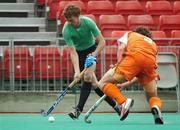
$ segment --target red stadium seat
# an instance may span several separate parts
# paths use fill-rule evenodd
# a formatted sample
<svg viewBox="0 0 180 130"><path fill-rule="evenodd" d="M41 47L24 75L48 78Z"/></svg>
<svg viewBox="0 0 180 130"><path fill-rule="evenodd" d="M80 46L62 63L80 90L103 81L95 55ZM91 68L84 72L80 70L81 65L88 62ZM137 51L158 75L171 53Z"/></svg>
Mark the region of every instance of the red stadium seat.
<svg viewBox="0 0 180 130"><path fill-rule="evenodd" d="M72 78L73 76L73 66L71 61L70 54L69 50L66 48L63 49L62 58L62 77L65 78Z"/></svg>
<svg viewBox="0 0 180 130"><path fill-rule="evenodd" d="M60 59L61 59L59 50L56 48L35 48L34 53L34 58L35 78L38 79L45 79L60 78L61 70L61 64Z"/></svg>
<svg viewBox="0 0 180 130"><path fill-rule="evenodd" d="M99 18L99 26L101 30L104 37L108 37L110 38L111 36L111 32L115 30L127 30L126 23L124 17L121 15L101 15Z"/></svg>
<svg viewBox="0 0 180 130"><path fill-rule="evenodd" d="M37 4L43 6L41 5L45 5L45 0L37 0Z"/></svg>
<svg viewBox="0 0 180 130"><path fill-rule="evenodd" d="M174 14L180 14L180 1L175 1L174 4L174 9L173 7Z"/></svg>
<svg viewBox="0 0 180 130"><path fill-rule="evenodd" d="M82 16L86 16L90 18L96 23L96 19L94 15L92 14L86 14Z"/></svg>
<svg viewBox="0 0 180 130"><path fill-rule="evenodd" d="M58 4L60 0L48 0L49 12L49 17L51 20L55 20L56 19L56 15L58 10L59 4Z"/></svg>
<svg viewBox="0 0 180 130"><path fill-rule="evenodd" d="M116 40L112 40L111 45L115 45L116 47L117 43L117 40L118 38L122 37L125 33L125 32L129 32L127 31L112 31L111 36L111 38L115 39L114 38L116 39Z"/></svg>
<svg viewBox="0 0 180 130"><path fill-rule="evenodd" d="M180 38L180 30L173 30L171 33L171 38ZM172 40L171 43L171 45L176 46L180 46L180 40Z"/></svg>
<svg viewBox="0 0 180 130"><path fill-rule="evenodd" d="M95 1L109 1L107 0L80 0L84 2Z"/></svg>
<svg viewBox="0 0 180 130"><path fill-rule="evenodd" d="M147 1L158 1L156 0L138 0L141 4L144 8L145 6ZM163 1L167 1L165 0L160 0Z"/></svg>
<svg viewBox="0 0 180 130"><path fill-rule="evenodd" d="M114 9L113 4L109 1L89 1L87 5L87 13L93 14L97 17L96 18L97 23L99 19L98 20L99 15L108 14L114 14Z"/></svg>
<svg viewBox="0 0 180 130"><path fill-rule="evenodd" d="M87 7L87 12L89 13L101 15L102 14L110 14L114 13L114 9L112 3L109 1L89 1Z"/></svg>
<svg viewBox="0 0 180 130"><path fill-rule="evenodd" d="M81 1L73 0L75 1L60 1L59 4L59 13L63 13L62 12L66 6L70 5L74 5L80 8L81 12L84 13L86 12L86 8L84 3Z"/></svg>
<svg viewBox="0 0 180 130"><path fill-rule="evenodd" d="M32 59L30 55L29 49L24 47L22 48L14 48L14 78L17 79L21 79L32 78ZM10 80L10 63L11 65L10 61L11 61L10 53L9 49L5 48L7 49L4 49L4 58L3 62L4 66L4 78L8 80L9 78Z"/></svg>
<svg viewBox="0 0 180 130"><path fill-rule="evenodd" d="M49 3L57 2L57 3L61 1L62 0L47 0L48 2ZM46 1L46 0L45 0L45 1Z"/></svg>
<svg viewBox="0 0 180 130"><path fill-rule="evenodd" d="M146 9L147 13L153 17L155 24L158 24L159 20L159 16L163 14L172 14L173 12L172 6L171 5L169 1L148 1L146 4Z"/></svg>
<svg viewBox="0 0 180 130"><path fill-rule="evenodd" d="M80 8L82 14L85 14L86 13L86 9L85 4L81 1L63 1L59 2L58 12L59 18L61 21L61 26L62 28L65 22L65 19L63 15L62 17L62 13L66 6L67 7L69 5L74 5Z"/></svg>
<svg viewBox="0 0 180 130"><path fill-rule="evenodd" d="M152 30L155 30L156 28L156 27L153 20L152 16L148 15L129 15L128 18L128 26L129 30L131 30L136 27L139 26L143 26L147 27Z"/></svg>
<svg viewBox="0 0 180 130"><path fill-rule="evenodd" d="M169 41L168 40L164 40L160 38L166 38L166 35L164 31L151 31L152 33L153 38L155 42L158 46L168 46L169 45Z"/></svg>
<svg viewBox="0 0 180 130"><path fill-rule="evenodd" d="M160 30L162 30L166 32L167 37L170 37L171 35L171 30L180 30L180 15L161 15L159 19L159 25L160 23L159 27L160 25Z"/></svg>
<svg viewBox="0 0 180 130"><path fill-rule="evenodd" d="M116 4L116 8L115 6L116 13L120 14L124 16L125 16L126 19L128 15L133 14L145 14L144 11L143 7L142 6L139 1L117 1Z"/></svg>

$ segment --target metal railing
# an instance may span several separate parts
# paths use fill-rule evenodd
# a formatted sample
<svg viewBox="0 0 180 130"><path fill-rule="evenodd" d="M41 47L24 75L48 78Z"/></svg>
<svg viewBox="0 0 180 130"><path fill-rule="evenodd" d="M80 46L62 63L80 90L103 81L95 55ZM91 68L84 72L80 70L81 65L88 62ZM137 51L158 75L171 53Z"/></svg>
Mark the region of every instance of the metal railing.
<svg viewBox="0 0 180 130"><path fill-rule="evenodd" d="M1 55L1 76L0 74L1 84L0 91L19 92L48 92L53 91L55 92L63 89L68 84L71 82L73 76L73 72L71 63L70 58L67 51L66 51L65 47L47 46L8 46L10 47L3 46L5 47L1 47L0 51Z"/></svg>
<svg viewBox="0 0 180 130"><path fill-rule="evenodd" d="M9 46L1 46L0 51L0 71L0 91L3 92L5 91L8 92L56 92L61 90L67 86L73 79L73 69L69 53L65 46L57 46L59 40L62 40L62 38L56 38L56 45L42 46L14 46L14 39L9 40ZM117 46L106 46L104 50L101 53L98 58L98 63L96 73L99 80L103 75L110 67L110 65L116 63L116 56ZM158 48L159 52L172 52L176 54L180 61L180 46L160 46ZM143 89L137 83L134 87L127 89L127 91L140 91ZM36 40L41 40L39 39L30 39L31 41ZM4 41L1 38L0 41ZM54 41L54 39L51 40Z"/></svg>

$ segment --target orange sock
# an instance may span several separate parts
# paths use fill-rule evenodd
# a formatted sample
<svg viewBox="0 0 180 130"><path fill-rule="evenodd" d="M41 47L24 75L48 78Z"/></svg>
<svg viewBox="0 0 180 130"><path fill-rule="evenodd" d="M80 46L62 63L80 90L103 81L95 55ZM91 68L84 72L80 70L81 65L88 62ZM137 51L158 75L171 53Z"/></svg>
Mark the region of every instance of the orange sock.
<svg viewBox="0 0 180 130"><path fill-rule="evenodd" d="M161 110L161 104L162 106L161 99L157 97L152 97L149 99L149 103L151 108L155 105L159 107Z"/></svg>
<svg viewBox="0 0 180 130"><path fill-rule="evenodd" d="M126 97L123 95L122 94L118 88L113 84L111 83L109 83L105 85L103 89L103 92L108 96L116 100L119 105L125 102L126 101Z"/></svg>

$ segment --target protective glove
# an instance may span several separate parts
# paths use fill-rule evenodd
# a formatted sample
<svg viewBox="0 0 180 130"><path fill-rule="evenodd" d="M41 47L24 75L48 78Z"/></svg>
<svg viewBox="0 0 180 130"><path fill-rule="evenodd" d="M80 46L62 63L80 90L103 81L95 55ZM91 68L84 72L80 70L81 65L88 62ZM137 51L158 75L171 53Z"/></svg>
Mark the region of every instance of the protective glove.
<svg viewBox="0 0 180 130"><path fill-rule="evenodd" d="M85 68L88 68L92 66L93 64L93 62L97 62L97 58L96 57L92 55L88 55L85 61Z"/></svg>

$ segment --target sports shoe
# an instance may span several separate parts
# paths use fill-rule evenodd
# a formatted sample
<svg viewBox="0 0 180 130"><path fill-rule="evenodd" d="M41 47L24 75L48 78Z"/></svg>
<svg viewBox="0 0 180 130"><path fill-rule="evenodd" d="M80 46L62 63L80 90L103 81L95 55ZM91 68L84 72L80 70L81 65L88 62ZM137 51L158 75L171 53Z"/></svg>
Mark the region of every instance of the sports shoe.
<svg viewBox="0 0 180 130"><path fill-rule="evenodd" d="M125 119L126 119L127 115L128 116L130 108L133 106L134 102L134 100L129 98L120 106L122 106L121 115L120 121L121 119L121 121Z"/></svg>
<svg viewBox="0 0 180 130"><path fill-rule="evenodd" d="M81 113L81 110L80 112L79 108L76 107L72 109L75 109L69 113L68 114L73 120L78 119L78 118Z"/></svg>
<svg viewBox="0 0 180 130"><path fill-rule="evenodd" d="M114 108L114 109L120 117L121 114L122 106L120 105L116 105Z"/></svg>
<svg viewBox="0 0 180 130"><path fill-rule="evenodd" d="M156 106L153 106L151 109L151 113L153 114L154 118L155 124L164 124L163 120L160 109Z"/></svg>

